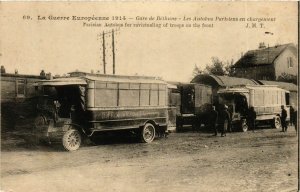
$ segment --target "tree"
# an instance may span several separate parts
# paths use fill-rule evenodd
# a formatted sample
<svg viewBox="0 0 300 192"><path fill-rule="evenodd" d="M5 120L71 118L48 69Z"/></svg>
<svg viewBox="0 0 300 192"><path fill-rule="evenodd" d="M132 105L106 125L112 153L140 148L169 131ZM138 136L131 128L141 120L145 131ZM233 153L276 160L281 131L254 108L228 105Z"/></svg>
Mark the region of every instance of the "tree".
<svg viewBox="0 0 300 192"><path fill-rule="evenodd" d="M227 61L225 62L221 61L218 57L212 57L212 64L207 64L204 70L199 69L199 68L196 64L193 70L193 76L195 76L199 74L204 74L217 75L224 76L222 75L234 76L234 68L232 68L232 67L234 63L233 58L231 61Z"/></svg>
<svg viewBox="0 0 300 192"><path fill-rule="evenodd" d="M195 64L193 71L193 77L198 76L196 75L202 74L205 72L202 70Z"/></svg>
<svg viewBox="0 0 300 192"><path fill-rule="evenodd" d="M205 71L209 74L215 75L219 75L221 76L226 74L225 67L224 63L221 61L220 61L218 57L212 57L212 65L206 65Z"/></svg>
<svg viewBox="0 0 300 192"><path fill-rule="evenodd" d="M225 71L226 75L230 76L234 76L235 75L235 71L233 67L234 63L234 61L232 58L230 62L228 61L226 62L225 67Z"/></svg>

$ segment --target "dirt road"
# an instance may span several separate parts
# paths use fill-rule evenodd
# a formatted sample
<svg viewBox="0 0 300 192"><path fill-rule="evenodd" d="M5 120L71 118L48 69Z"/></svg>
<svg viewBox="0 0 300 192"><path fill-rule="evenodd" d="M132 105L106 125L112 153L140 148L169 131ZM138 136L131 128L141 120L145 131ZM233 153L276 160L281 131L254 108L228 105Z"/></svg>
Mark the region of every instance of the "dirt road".
<svg viewBox="0 0 300 192"><path fill-rule="evenodd" d="M3 137L2 142L1 165L1 190L17 192L43 192L66 191L74 192L81 191L186 191L270 191L297 191L298 181L298 140L294 129L290 128L286 134L274 129L260 129L255 132L237 133L228 134L227 137L214 137L209 133L190 132L170 134L167 139L158 139L150 144L145 144L128 141L111 141L97 145L87 145L72 153L46 146L40 146L36 147L28 146L21 140L14 140Z"/></svg>

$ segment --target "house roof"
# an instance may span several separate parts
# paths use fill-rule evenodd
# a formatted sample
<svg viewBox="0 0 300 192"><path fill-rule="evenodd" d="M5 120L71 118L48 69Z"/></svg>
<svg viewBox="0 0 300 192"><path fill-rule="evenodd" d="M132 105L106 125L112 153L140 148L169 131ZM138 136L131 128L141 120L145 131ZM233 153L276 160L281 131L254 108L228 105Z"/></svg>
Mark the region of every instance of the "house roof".
<svg viewBox="0 0 300 192"><path fill-rule="evenodd" d="M292 50L295 55L297 55L297 49L295 45L291 43L288 44L278 45L277 46L260 49L254 50L250 50L233 65L233 68L240 68L256 66L272 64L280 55L283 51L289 48Z"/></svg>
<svg viewBox="0 0 300 192"><path fill-rule="evenodd" d="M293 91L297 91L298 89L297 85L296 85L292 83L283 82L273 81L258 80L259 83L263 85L276 85L281 88L286 90Z"/></svg>
<svg viewBox="0 0 300 192"><path fill-rule="evenodd" d="M225 76L207 75L198 75L190 82L193 83L198 83L212 86L213 87L227 87L241 85L259 85L259 83L254 80L250 79L241 78Z"/></svg>

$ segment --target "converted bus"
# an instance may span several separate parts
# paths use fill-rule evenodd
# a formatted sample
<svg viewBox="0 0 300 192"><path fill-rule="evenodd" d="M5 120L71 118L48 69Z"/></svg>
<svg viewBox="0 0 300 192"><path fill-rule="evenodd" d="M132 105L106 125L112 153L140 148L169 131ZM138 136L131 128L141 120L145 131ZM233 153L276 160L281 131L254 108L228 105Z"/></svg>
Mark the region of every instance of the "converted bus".
<svg viewBox="0 0 300 192"><path fill-rule="evenodd" d="M238 125L234 126L245 132L248 130L247 118L247 114L250 107L253 107L257 114L256 123L268 123L272 126L276 128L281 128L281 122L280 118L281 114L281 105L287 110L287 121L290 117L289 108L290 105L289 100L289 91L279 88L275 85L246 85L244 86L236 86L224 89L218 90L219 104L223 105L227 105L232 116L232 121L233 125Z"/></svg>
<svg viewBox="0 0 300 192"><path fill-rule="evenodd" d="M50 80L39 81L36 85L40 94L37 104L37 112L34 118L34 133L41 139L45 139L50 142L62 142L63 147L69 151L77 150L80 147L83 137L92 137L98 132L122 130L129 130L138 134L142 142L148 143L152 142L157 133L162 134L167 131L168 121L168 103L167 84L161 80L153 77L102 75L96 75L88 75L80 77L69 77Z"/></svg>
<svg viewBox="0 0 300 192"><path fill-rule="evenodd" d="M212 98L213 100L212 91L212 87L207 85L191 83L186 84L181 84L177 85L180 96L180 106L177 112L176 121L176 125L177 131L180 131L185 125L192 126L194 130L199 129L203 125L208 125L209 113L212 108Z"/></svg>

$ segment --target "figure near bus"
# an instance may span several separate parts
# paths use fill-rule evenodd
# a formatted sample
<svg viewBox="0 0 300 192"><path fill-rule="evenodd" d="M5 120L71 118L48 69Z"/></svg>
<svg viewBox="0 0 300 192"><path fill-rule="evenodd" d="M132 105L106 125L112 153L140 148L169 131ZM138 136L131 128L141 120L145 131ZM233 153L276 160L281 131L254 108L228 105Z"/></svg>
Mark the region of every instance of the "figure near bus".
<svg viewBox="0 0 300 192"><path fill-rule="evenodd" d="M212 106L212 108L210 114L210 126L214 131L214 135L212 136L217 136L218 132L217 128L218 129L217 125L218 119L218 112L216 110L215 106Z"/></svg>
<svg viewBox="0 0 300 192"><path fill-rule="evenodd" d="M287 130L287 125L286 120L287 116L287 112L283 105L281 105L281 120L282 128L282 132L286 132Z"/></svg>
<svg viewBox="0 0 300 192"><path fill-rule="evenodd" d="M247 120L248 124L250 130L251 128L254 133L255 128L256 112L254 109L255 108L251 106L249 109L247 117Z"/></svg>
<svg viewBox="0 0 300 192"><path fill-rule="evenodd" d="M230 116L229 112L228 111L228 106L226 105L224 105L220 112L219 117L219 123L221 130L221 137L227 136L226 135L228 127L229 124L231 119Z"/></svg>

